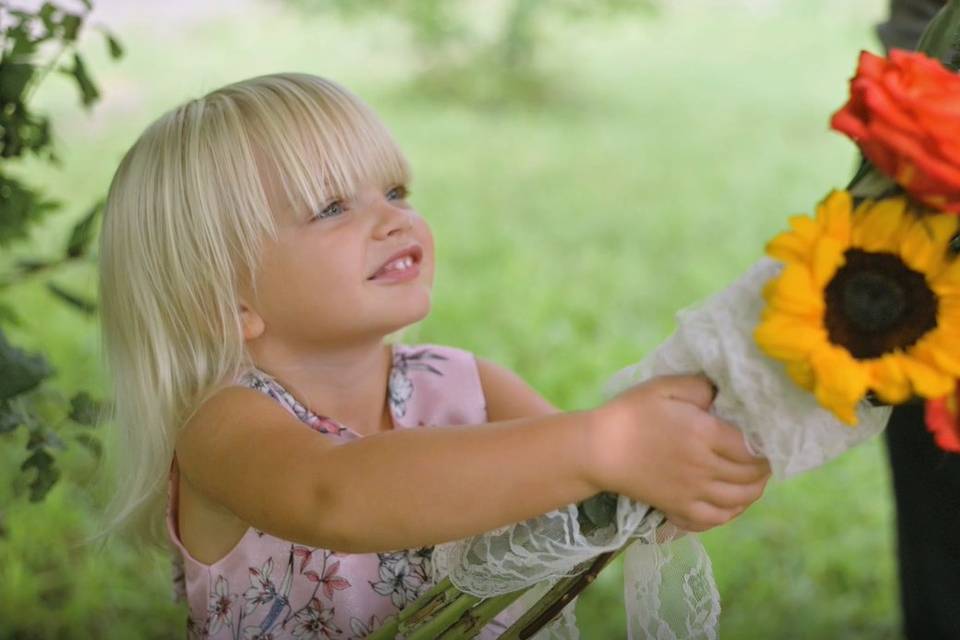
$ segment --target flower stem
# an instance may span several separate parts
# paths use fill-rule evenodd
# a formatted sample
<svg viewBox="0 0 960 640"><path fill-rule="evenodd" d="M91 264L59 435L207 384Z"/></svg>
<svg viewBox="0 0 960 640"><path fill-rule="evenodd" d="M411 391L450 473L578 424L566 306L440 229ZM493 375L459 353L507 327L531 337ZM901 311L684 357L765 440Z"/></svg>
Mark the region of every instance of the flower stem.
<svg viewBox="0 0 960 640"><path fill-rule="evenodd" d="M407 640L435 640L452 625L457 622L462 615L482 600L475 596L461 593L457 598L436 612L415 628L410 628L402 623L400 628L401 634ZM409 632L403 633L409 628Z"/></svg>
<svg viewBox="0 0 960 640"><path fill-rule="evenodd" d="M400 631L401 623L406 627L416 625L421 621L428 618L435 612L456 599L460 594L447 577L421 596L397 615L368 636L368 640L393 640Z"/></svg>
<svg viewBox="0 0 960 640"><path fill-rule="evenodd" d="M491 620L508 607L527 590L522 589L517 591L483 600L474 607L461 616L459 620L439 637L439 640L464 640L475 637Z"/></svg>
<svg viewBox="0 0 960 640"><path fill-rule="evenodd" d="M562 578L539 600L504 633L500 636L500 640L525 640L530 638L561 613L580 592L593 582L598 574L629 545L625 546L615 551L604 553L592 560L585 570L575 575Z"/></svg>

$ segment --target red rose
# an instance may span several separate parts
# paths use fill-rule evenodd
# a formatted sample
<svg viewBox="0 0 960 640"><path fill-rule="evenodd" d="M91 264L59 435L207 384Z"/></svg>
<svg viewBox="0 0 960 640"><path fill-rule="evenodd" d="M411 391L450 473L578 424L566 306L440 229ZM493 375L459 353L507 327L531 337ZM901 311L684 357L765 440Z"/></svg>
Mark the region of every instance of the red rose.
<svg viewBox="0 0 960 640"><path fill-rule="evenodd" d="M925 404L925 420L928 430L933 433L935 441L940 448L947 451L956 453L960 452L960 425L958 411L960 399L960 386L958 386L952 394L944 398L927 400Z"/></svg>
<svg viewBox="0 0 960 640"><path fill-rule="evenodd" d="M940 210L960 213L960 77L949 70L938 61L918 52L891 50L889 59L861 52L857 73L850 83L850 100L832 118L830 127L851 137L870 161L917 199Z"/></svg>

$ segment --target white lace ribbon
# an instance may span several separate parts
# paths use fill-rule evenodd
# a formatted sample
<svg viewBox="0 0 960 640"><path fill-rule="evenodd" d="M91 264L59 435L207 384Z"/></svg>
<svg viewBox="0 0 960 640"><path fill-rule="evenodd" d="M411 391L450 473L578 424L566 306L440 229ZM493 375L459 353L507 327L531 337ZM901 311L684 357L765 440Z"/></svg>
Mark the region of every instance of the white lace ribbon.
<svg viewBox="0 0 960 640"><path fill-rule="evenodd" d="M434 556L437 573L447 575L460 590L483 598L507 593L570 573L581 563L604 552L618 549L634 540L625 555L625 601L629 639L658 640L715 640L721 605L708 556L697 537L659 526L663 521L662 513L620 496L613 525L585 536L579 527L576 507L571 505L533 519L478 536L439 546ZM646 359L615 374L606 387L608 396L659 374L704 373L719 389L712 411L741 429L750 449L769 460L775 478L782 479L819 466L883 430L892 409L860 403L858 427L847 427L818 405L813 395L797 387L785 374L781 364L761 354L752 337L763 308L762 286L779 272L780 264L764 258L728 288L677 315L678 330ZM569 618L551 625L536 637L566 639L579 637Z"/></svg>

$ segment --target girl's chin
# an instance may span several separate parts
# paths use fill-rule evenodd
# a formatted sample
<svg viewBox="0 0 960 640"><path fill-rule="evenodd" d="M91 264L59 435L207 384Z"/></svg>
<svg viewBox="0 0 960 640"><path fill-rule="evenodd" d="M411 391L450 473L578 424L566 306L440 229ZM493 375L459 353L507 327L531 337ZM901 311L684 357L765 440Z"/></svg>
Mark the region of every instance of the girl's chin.
<svg viewBox="0 0 960 640"><path fill-rule="evenodd" d="M431 309L431 304L430 291L426 291L410 292L409 296L405 296L403 302L394 306L390 311L385 311L385 314L392 320L396 320L398 325L397 330L423 320L428 316Z"/></svg>

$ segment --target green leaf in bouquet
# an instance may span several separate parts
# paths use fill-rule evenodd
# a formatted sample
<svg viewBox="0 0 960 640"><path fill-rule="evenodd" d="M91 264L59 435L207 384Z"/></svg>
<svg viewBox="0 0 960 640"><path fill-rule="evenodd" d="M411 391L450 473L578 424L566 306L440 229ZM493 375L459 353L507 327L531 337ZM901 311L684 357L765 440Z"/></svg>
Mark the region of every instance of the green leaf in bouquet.
<svg viewBox="0 0 960 640"><path fill-rule="evenodd" d="M597 530L607 527L614 522L617 508L618 495L608 492L602 492L578 504L578 521L583 535L589 535Z"/></svg>
<svg viewBox="0 0 960 640"><path fill-rule="evenodd" d="M946 66L955 71L960 70L960 0L949 0L929 24L921 37L917 50L938 59Z"/></svg>

